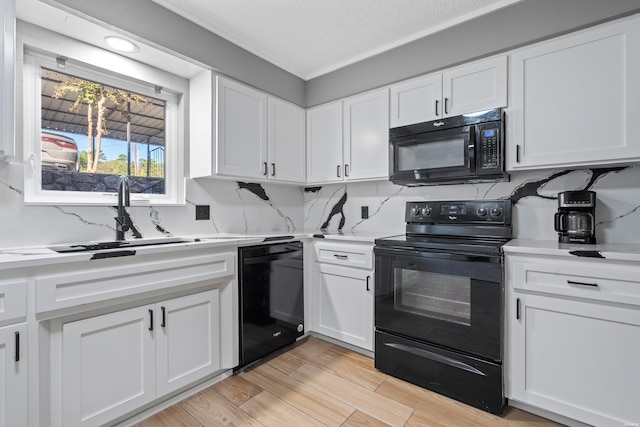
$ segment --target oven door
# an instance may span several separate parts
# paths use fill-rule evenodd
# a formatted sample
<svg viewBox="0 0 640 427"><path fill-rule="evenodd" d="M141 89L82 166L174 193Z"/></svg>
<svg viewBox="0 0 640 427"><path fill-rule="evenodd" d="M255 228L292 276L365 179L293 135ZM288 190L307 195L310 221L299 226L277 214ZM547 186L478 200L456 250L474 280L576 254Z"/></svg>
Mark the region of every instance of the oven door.
<svg viewBox="0 0 640 427"><path fill-rule="evenodd" d="M375 246L375 325L377 330L403 336L455 350L477 355L495 361L502 361L502 346L503 292L501 255L473 255Z"/></svg>
<svg viewBox="0 0 640 427"><path fill-rule="evenodd" d="M441 182L463 180L476 177L475 158L475 129L474 125L469 125L450 129L395 137L390 137L390 180L396 184L407 185L417 185L432 182Z"/></svg>

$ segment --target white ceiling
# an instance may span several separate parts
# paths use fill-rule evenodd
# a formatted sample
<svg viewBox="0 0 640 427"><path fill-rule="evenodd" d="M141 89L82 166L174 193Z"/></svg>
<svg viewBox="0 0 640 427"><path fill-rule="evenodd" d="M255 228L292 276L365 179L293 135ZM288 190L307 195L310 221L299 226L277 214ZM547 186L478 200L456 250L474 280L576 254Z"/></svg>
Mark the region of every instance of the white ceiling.
<svg viewBox="0 0 640 427"><path fill-rule="evenodd" d="M522 0L152 0L156 3L182 16L301 78L307 80L327 73L387 50Z"/></svg>

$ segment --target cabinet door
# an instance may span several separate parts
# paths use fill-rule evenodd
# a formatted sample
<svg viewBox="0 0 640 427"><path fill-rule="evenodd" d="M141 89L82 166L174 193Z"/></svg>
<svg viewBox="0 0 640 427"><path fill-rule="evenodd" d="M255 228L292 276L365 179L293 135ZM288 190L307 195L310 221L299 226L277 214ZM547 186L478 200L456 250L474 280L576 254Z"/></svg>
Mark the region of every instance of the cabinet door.
<svg viewBox="0 0 640 427"><path fill-rule="evenodd" d="M464 65L444 71L442 76L443 98L443 111L445 116L454 116L507 106L507 59L505 55Z"/></svg>
<svg viewBox="0 0 640 427"><path fill-rule="evenodd" d="M307 183L339 182L343 180L343 131L342 102L340 101L307 110Z"/></svg>
<svg viewBox="0 0 640 427"><path fill-rule="evenodd" d="M157 374L157 395L161 396L215 372L220 369L220 348L219 291L217 289L169 300L156 305L157 318L156 322Z"/></svg>
<svg viewBox="0 0 640 427"><path fill-rule="evenodd" d="M231 80L217 76L217 151L218 155L217 174L251 178L264 177L267 158L267 98L266 94Z"/></svg>
<svg viewBox="0 0 640 427"><path fill-rule="evenodd" d="M509 170L553 167L571 167L588 165L636 162L640 157L640 140L637 136L636 123L640 113L640 97L629 94L640 94L640 19L636 17L605 25L522 49L513 54L510 79L512 98L512 107L509 117L507 139L508 144L507 165Z"/></svg>
<svg viewBox="0 0 640 427"><path fill-rule="evenodd" d="M15 155L14 114L15 109L14 100L15 85L14 80L15 40L15 0L1 0L0 5L0 112L0 159Z"/></svg>
<svg viewBox="0 0 640 427"><path fill-rule="evenodd" d="M305 109L275 98L268 97L268 176L270 180L305 184L306 176L305 123Z"/></svg>
<svg viewBox="0 0 640 427"><path fill-rule="evenodd" d="M0 328L0 427L26 426L28 410L27 403L27 324L21 324Z"/></svg>
<svg viewBox="0 0 640 427"><path fill-rule="evenodd" d="M390 127L397 127L415 123L434 120L442 116L443 109L441 104L442 86L442 75L439 73L421 77L390 86Z"/></svg>
<svg viewBox="0 0 640 427"><path fill-rule="evenodd" d="M524 402L592 425L605 426L618 426L636 423L640 418L640 408L637 388L640 383L640 373L637 362L640 351L640 313L637 307L624 307L590 303L535 295L514 293L510 302L508 374L510 379L508 398Z"/></svg>
<svg viewBox="0 0 640 427"><path fill-rule="evenodd" d="M345 179L350 180L377 179L388 179L389 167L389 151L388 147L389 133L389 100L388 89L384 89L346 99L343 104L344 116L344 155L344 171Z"/></svg>
<svg viewBox="0 0 640 427"><path fill-rule="evenodd" d="M318 282L314 288L315 295L314 302L314 330L320 333L373 352L373 296L374 288L372 271L318 263L319 273Z"/></svg>
<svg viewBox="0 0 640 427"><path fill-rule="evenodd" d="M63 324L62 353L62 426L100 426L155 399L155 348L154 335L158 325L154 304Z"/></svg>

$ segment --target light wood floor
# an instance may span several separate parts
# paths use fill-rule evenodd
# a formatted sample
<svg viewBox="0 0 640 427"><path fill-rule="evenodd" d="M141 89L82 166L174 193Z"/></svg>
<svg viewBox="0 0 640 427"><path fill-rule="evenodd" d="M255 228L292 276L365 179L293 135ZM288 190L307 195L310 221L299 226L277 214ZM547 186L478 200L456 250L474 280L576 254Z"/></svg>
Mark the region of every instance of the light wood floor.
<svg viewBox="0 0 640 427"><path fill-rule="evenodd" d="M381 373L375 369L373 359L312 337L304 343L250 370L234 375L140 423L137 427L260 426L286 427L317 426L432 426L525 427L560 426L555 423L511 407L503 417L498 417Z"/></svg>

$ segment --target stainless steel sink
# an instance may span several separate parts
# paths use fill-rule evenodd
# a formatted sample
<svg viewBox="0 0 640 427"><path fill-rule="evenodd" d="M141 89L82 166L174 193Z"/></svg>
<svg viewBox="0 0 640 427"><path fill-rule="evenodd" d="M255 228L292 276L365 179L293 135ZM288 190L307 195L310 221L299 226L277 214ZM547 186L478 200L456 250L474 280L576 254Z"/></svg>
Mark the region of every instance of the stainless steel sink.
<svg viewBox="0 0 640 427"><path fill-rule="evenodd" d="M114 249L125 249L144 246L161 245L194 242L200 241L200 239L184 238L157 238L153 239L118 240L110 241L77 243L67 245L53 246L48 248L58 253L81 252Z"/></svg>

